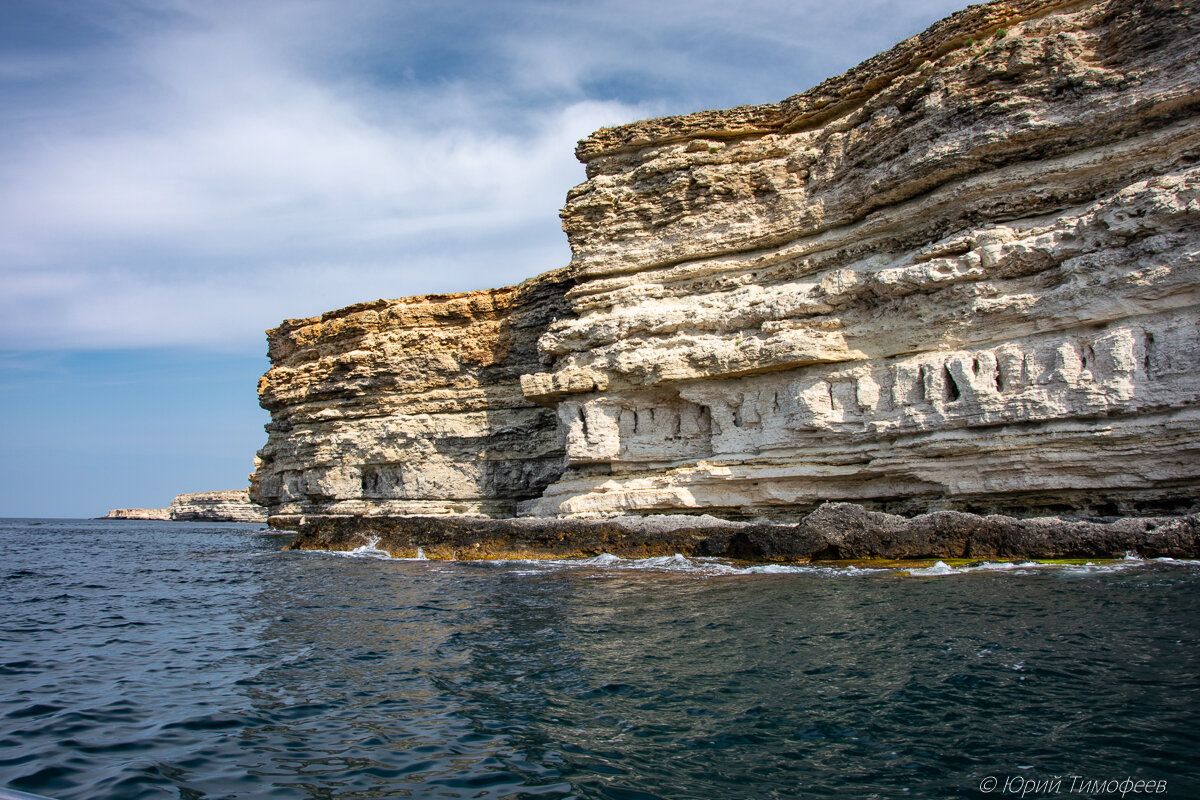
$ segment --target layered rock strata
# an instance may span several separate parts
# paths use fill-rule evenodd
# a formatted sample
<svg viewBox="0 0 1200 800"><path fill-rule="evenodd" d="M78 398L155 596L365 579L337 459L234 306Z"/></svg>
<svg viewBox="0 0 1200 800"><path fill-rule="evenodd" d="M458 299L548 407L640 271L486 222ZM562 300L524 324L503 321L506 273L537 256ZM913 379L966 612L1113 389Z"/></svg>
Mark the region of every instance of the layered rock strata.
<svg viewBox="0 0 1200 800"><path fill-rule="evenodd" d="M252 502L246 489L182 494L175 497L169 509L169 519L180 521L225 522L263 523L267 521L267 508Z"/></svg>
<svg viewBox="0 0 1200 800"><path fill-rule="evenodd" d="M540 342L555 368L522 379L527 396L557 408L571 470L525 511L538 516L578 516L694 509L729 515L789 515L827 500L849 500L905 512L937 507L1033 513L1048 508L1110 513L1191 508L1200 479L1200 265L1200 71L1200 8L1193 2L1113 0L1106 2L1000 2L967 10L837 78L779 104L656 120L598 132L578 146L590 179L570 193L562 215L578 283L568 295L576 316L554 323Z"/></svg>
<svg viewBox="0 0 1200 800"><path fill-rule="evenodd" d="M272 367L259 384L261 404L273 414L250 491L256 501L269 507L278 524L289 525L302 514L465 514L509 516L516 502L534 498L565 469L564 449L557 431L555 413L523 397L519 376L545 368L536 342L552 320L571 315L564 298L571 279L560 270L511 288L359 304L312 319L290 320L268 333Z"/></svg>
<svg viewBox="0 0 1200 800"><path fill-rule="evenodd" d="M170 520L170 509L136 508L122 508L109 510L102 519L145 520Z"/></svg>
<svg viewBox="0 0 1200 800"><path fill-rule="evenodd" d="M262 523L267 522L268 513L265 507L251 501L247 489L180 494L176 496L169 507L162 509L148 509L136 508L111 510L105 515L105 519L117 519Z"/></svg>
<svg viewBox="0 0 1200 800"><path fill-rule="evenodd" d="M259 390L273 417L254 492L285 523L299 515L464 513L582 519L672 513L794 520L830 500L910 515L938 508L1015 514L1140 515L1195 510L1200 469L1200 5L1180 0L1013 0L971 7L840 76L781 103L660 119L599 131L577 146L589 179L569 193L561 218L574 254L570 268L509 290L361 305L271 331L271 368ZM508 314L521 339L501 356L467 355L489 349ZM479 529L523 537L518 523L478 523ZM510 430L520 430L518 451L489 444ZM540 302L496 301L523 292L543 292ZM425 531L425 523L412 519L395 525Z"/></svg>

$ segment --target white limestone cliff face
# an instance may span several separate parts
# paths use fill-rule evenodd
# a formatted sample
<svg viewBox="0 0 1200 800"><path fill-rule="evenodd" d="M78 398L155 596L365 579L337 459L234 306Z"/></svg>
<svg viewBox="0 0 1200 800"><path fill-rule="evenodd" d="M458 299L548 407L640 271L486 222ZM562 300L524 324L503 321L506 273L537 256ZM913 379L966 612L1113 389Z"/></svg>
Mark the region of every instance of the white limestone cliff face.
<svg viewBox="0 0 1200 800"><path fill-rule="evenodd" d="M102 519L145 520L159 520L164 521L170 519L170 508L161 509L147 508L119 508L108 511Z"/></svg>
<svg viewBox="0 0 1200 800"><path fill-rule="evenodd" d="M969 8L841 76L781 103L653 120L596 132L576 149L589 180L569 193L561 218L575 257L559 284L566 297L523 329L538 341L497 380L446 352L438 337L457 324L433 319L425 335L399 348L381 327L358 337L312 336L320 344L302 358L281 345L294 322L272 333L272 367L262 390L273 421L256 492L277 513L423 513L431 510L572 517L704 511L728 517L793 516L831 499L907 513L938 508L1012 512L1137 513L1193 508L1200 479L1200 8L1194 0L1013 0ZM517 460L553 463L519 492L497 490L480 477L492 451L447 442L486 442L517 408L534 449ZM441 370L470 384L475 403L446 413L424 384ZM436 476L462 475L462 486L446 478L379 478L380 485L405 485L403 500L367 500L375 464ZM353 373L370 363L355 399L312 400L345 385L335 366Z"/></svg>
<svg viewBox="0 0 1200 800"><path fill-rule="evenodd" d="M169 509L169 519L177 521L232 522L260 523L268 521L266 508L251 501L247 489L180 494L174 498Z"/></svg>
<svg viewBox="0 0 1200 800"><path fill-rule="evenodd" d="M115 509L109 511L104 518L109 519L130 519L143 520L262 523L267 521L268 513L265 507L251 501L247 489L179 494L174 497L169 507L160 509L133 508Z"/></svg>
<svg viewBox="0 0 1200 800"><path fill-rule="evenodd" d="M1195 3L1117 1L1094 3L997 3L967 10L836 79L777 105L659 120L599 132L578 147L590 180L571 192L562 214L578 282L568 295L576 315L553 324L539 342L555 369L523 378L526 395L557 408L571 470L524 511L536 515L584 516L683 509L766 516L837 499L909 511L928 508L1121 510L1192 504L1200 477L1200 166L1199 8Z"/></svg>

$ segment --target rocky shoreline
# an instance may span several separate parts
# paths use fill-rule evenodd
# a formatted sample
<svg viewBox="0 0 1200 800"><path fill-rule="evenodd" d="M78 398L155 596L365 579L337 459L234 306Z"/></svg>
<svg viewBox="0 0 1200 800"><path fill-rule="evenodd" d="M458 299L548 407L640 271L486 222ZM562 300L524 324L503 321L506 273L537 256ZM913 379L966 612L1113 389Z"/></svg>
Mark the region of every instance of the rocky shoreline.
<svg viewBox="0 0 1200 800"><path fill-rule="evenodd" d="M981 516L964 512L938 511L909 518L866 509L853 503L827 503L793 523L728 521L708 516L664 515L597 520L520 518L494 519L472 516L393 516L385 517L321 516L271 521L280 528L292 522L299 533L288 549L349 551L368 544L399 558L423 557L440 560L584 558L607 553L627 559L674 555L788 563L873 559L895 560L941 558L996 559L1120 558L1130 552L1145 557L1200 558L1200 514L1090 521L1050 517L1022 519L1000 515Z"/></svg>

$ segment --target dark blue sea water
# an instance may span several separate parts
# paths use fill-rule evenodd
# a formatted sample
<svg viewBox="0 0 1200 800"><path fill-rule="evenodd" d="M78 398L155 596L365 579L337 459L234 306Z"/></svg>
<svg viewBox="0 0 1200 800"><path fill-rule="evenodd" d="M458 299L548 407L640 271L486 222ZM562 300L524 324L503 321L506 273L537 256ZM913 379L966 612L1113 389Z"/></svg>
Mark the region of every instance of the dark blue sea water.
<svg viewBox="0 0 1200 800"><path fill-rule="evenodd" d="M1121 797L1121 792L1071 793L1071 780L1166 782L1125 797L1200 797L1200 564L1129 560L1108 566L901 571L738 569L677 558L633 563L604 557L583 565L383 560L367 548L353 556L279 551L286 540L249 526L143 522L0 521L0 785L59 798L795 798L1018 797L1023 786L1060 776L1059 792L1025 790L1025 796Z"/></svg>

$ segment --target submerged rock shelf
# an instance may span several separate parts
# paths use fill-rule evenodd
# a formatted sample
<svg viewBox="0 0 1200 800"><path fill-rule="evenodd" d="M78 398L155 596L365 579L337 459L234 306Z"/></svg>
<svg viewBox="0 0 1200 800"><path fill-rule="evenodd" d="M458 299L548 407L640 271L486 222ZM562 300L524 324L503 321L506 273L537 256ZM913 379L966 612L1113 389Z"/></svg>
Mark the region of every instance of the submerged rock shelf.
<svg viewBox="0 0 1200 800"><path fill-rule="evenodd" d="M607 553L624 558L645 558L678 554L690 557L721 557L753 561L810 562L870 559L908 560L938 558L999 559L1119 558L1131 552L1147 558L1188 558L1200 556L1200 515L1163 518L1128 518L1102 523L1051 518L1018 519L999 515L980 516L958 512L935 512L910 518L867 510L853 504L826 504L794 524L734 522L710 517L671 515L614 518L609 520L490 519L463 517L395 517L373 518L321 516L299 520L299 535L289 547L297 549L348 551L370 544L394 557L454 560L585 558Z"/></svg>
<svg viewBox="0 0 1200 800"><path fill-rule="evenodd" d="M1200 168L1200 16L1193 2L1167 0L1007 1L968 8L836 78L780 103L646 121L596 132L576 148L589 179L569 193L561 217L574 255L569 266L509 288L364 303L269 331L271 368L260 383L261 402L273 414L251 490L281 528L299 524L302 545L387 528L395 550L588 553L595 541L652 553L717 551L763 558L811 558L865 547L873 557L907 557L907 544L844 544L797 533L823 503L849 503L910 516L936 510L1029 517L1133 517L1196 512L1200 479ZM1161 535L1130 521L1085 530L1074 523L935 515L908 522L897 538L930 556L1044 555L1093 546L1108 553L1157 546ZM622 519L709 514L727 522L661 527ZM1064 539L1033 545L1051 527Z"/></svg>

